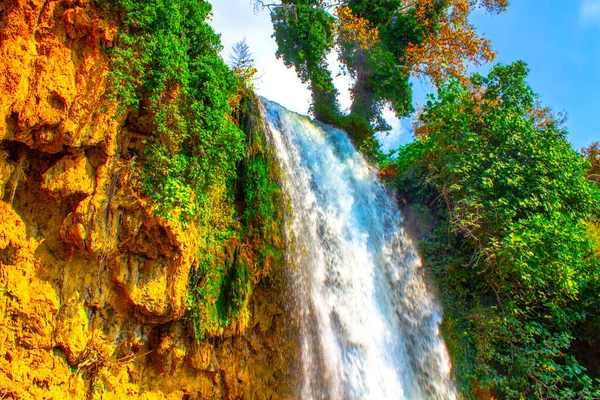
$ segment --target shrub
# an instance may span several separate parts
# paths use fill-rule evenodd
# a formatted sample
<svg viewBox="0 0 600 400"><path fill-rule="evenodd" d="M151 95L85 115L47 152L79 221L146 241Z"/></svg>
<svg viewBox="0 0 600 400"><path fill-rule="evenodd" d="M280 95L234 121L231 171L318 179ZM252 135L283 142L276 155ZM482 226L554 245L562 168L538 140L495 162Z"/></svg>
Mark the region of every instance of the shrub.
<svg viewBox="0 0 600 400"><path fill-rule="evenodd" d="M228 101L236 92L236 79L220 57L220 38L207 23L212 6L204 0L107 0L104 5L121 17L118 45L110 50L112 67L109 75L113 98L119 102L122 112L140 108L143 100L147 102L147 111L154 115L155 130L148 139L141 161L140 171L143 191L154 203L158 214L165 217L177 216L183 221L188 221L196 215L210 187L223 184L234 176L236 163L243 154L243 134L231 120Z"/></svg>
<svg viewBox="0 0 600 400"><path fill-rule="evenodd" d="M566 141L566 133L554 119L545 114L543 124L536 106L536 96L525 81L528 70L523 62L494 67L487 77L473 75L469 88L454 81L441 88L437 98L431 97L421 115L418 142L402 147L395 162L397 183L403 193L410 192L419 181L419 188L412 200L431 206L436 214L437 228L421 243L425 260L440 286L446 312L444 331L453 352L455 371L468 397L473 382L506 398L595 398L598 394L584 368L573 356L571 347L582 323L595 314L600 288L597 281L598 267L585 223L597 212L598 189L586 179L587 163Z"/></svg>

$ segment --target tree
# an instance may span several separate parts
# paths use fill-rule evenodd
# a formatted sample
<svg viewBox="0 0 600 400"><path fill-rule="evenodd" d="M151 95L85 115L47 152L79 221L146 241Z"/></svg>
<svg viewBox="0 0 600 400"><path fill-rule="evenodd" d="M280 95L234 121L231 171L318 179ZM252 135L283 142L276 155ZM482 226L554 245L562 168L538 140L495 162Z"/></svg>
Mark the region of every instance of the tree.
<svg viewBox="0 0 600 400"><path fill-rule="evenodd" d="M334 17L328 13L321 0L282 0L281 4L271 8L271 17L275 33L274 34L278 47L276 55L289 67L295 67L297 73L302 82L308 83L312 93L312 112L320 119L326 122L331 122L338 110L337 93L326 60L327 53L333 48L334 30Z"/></svg>
<svg viewBox="0 0 600 400"><path fill-rule="evenodd" d="M362 118L377 130L389 129L380 112L385 105L391 106L398 116L407 116L412 110L412 93L409 80L411 74L430 78L437 86L448 76L462 79L466 71L465 62L488 62L494 55L487 40L478 36L468 21L469 14L479 7L493 13L503 12L508 4L507 0L346 0L334 2L319 0L282 0L267 4L259 0L254 0L257 8L269 7L274 26L279 56L290 66L294 66L300 78L309 83L313 93L313 111L316 118L328 122L335 121L339 111L335 100L337 95L325 59L332 47L337 50L340 62L353 80L351 116Z"/></svg>
<svg viewBox="0 0 600 400"><path fill-rule="evenodd" d="M253 55L247 42L245 36L243 39L235 43L232 48L232 52L230 55L230 66L232 70L244 71L254 67L254 60L252 57Z"/></svg>
<svg viewBox="0 0 600 400"><path fill-rule="evenodd" d="M587 174L589 180L596 183L600 186L600 142L595 142L591 143L587 148L582 149L582 153L586 159L590 163L590 167Z"/></svg>
<svg viewBox="0 0 600 400"><path fill-rule="evenodd" d="M253 85L251 81L255 78L257 71L254 65L253 55L247 42L245 36L243 39L235 43L232 48L232 52L230 55L230 67L235 75L240 79L240 83L238 87L239 92L238 97L243 96L243 92L253 90Z"/></svg>
<svg viewBox="0 0 600 400"><path fill-rule="evenodd" d="M455 343L453 356L456 374L465 387L476 381L480 387L491 389L503 398L582 398L591 399L598 395L584 368L573 356L571 347L584 321L596 315L600 289L597 282L599 268L585 223L592 219L597 210L598 189L586 180L587 162L567 143L565 130L535 110L537 97L525 81L529 69L524 62L517 62L507 66L497 65L486 77L474 74L466 85L454 80L441 87L436 98L431 96L421 115L418 130L419 140L399 150L396 174L401 193L410 197L416 181L424 183L416 191L428 187L420 201L426 206L432 206L437 220L436 228L423 244L425 260L436 277L444 298L446 337L449 343Z"/></svg>
<svg viewBox="0 0 600 400"><path fill-rule="evenodd" d="M413 42L407 45L405 61L408 69L416 76L430 78L437 87L441 86L449 76L465 83L468 63L479 65L483 62L490 62L495 58L495 54L491 48L490 42L484 37L478 36L474 28L469 22L469 17L474 10L482 8L490 14L498 14L504 11L508 5L508 0L450 0L442 1L431 0L418 2L414 6L417 23L424 26L435 26L435 29L429 31L419 43ZM438 7L439 13L432 14L431 9Z"/></svg>

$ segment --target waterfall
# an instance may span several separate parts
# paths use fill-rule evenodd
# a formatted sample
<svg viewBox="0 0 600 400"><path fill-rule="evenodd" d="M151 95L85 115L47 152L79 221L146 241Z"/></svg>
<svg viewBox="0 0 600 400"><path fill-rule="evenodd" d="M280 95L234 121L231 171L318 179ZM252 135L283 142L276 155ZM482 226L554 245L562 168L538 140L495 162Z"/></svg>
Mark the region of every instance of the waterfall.
<svg viewBox="0 0 600 400"><path fill-rule="evenodd" d="M439 329L441 309L427 289L423 276L419 256L402 228L402 219L394 201L378 180L377 173L355 149L343 131L318 124L305 117L290 112L275 103L262 99L268 124L268 140L276 150L288 212L284 221L289 260L294 290L294 311L300 320L302 358L301 399L396 399L456 399L451 379L451 365Z"/></svg>

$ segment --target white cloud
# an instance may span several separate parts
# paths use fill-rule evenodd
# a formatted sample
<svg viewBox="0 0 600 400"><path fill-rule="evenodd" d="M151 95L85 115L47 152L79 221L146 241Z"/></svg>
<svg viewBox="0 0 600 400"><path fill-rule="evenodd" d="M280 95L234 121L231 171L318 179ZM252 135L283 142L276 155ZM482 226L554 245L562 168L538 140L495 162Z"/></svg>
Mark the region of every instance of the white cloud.
<svg viewBox="0 0 600 400"><path fill-rule="evenodd" d="M583 0L580 10L580 17L582 22L587 25L600 25L600 0Z"/></svg>

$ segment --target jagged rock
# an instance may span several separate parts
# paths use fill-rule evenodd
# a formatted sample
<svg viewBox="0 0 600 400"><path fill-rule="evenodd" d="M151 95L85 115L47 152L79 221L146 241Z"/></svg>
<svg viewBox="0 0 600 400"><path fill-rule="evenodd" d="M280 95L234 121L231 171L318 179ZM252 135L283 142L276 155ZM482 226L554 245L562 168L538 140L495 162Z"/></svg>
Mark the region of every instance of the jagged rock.
<svg viewBox="0 0 600 400"><path fill-rule="evenodd" d="M118 257L115 261L116 265L113 269L113 279L122 286L129 300L145 315L161 317L166 315L169 310L169 300L165 294L168 293L168 270L158 262L146 259L141 256L125 254Z"/></svg>
<svg viewBox="0 0 600 400"><path fill-rule="evenodd" d="M63 241L69 244L82 251L85 247L85 242L87 235L87 231L84 224L77 221L76 213L69 213L63 222L61 226L60 234Z"/></svg>
<svg viewBox="0 0 600 400"><path fill-rule="evenodd" d="M89 320L83 303L76 292L72 298L60 307L56 322L56 329L54 333L54 337L57 345L61 347L65 353L70 364L75 364L85 350L89 340Z"/></svg>
<svg viewBox="0 0 600 400"><path fill-rule="evenodd" d="M108 72L108 55L101 51L101 46L110 46L116 34L116 25L103 19L91 3L82 3L76 8L72 1L14 0L9 12L1 13L0 68L0 115L5 116L0 124L0 139L19 140L30 147L53 153L62 151L66 147L91 146L101 144L114 152L114 136L106 133L116 130L122 121L112 119L114 106L103 97L106 90L106 76Z"/></svg>
<svg viewBox="0 0 600 400"><path fill-rule="evenodd" d="M168 374L172 374L181 369L188 351L188 346L185 339L186 335L184 329L180 323L176 322L171 327L168 333L162 336L160 344L158 345L157 352L161 359L161 368Z"/></svg>
<svg viewBox="0 0 600 400"><path fill-rule="evenodd" d="M8 157L8 153L5 151L0 151L0 200L4 198L5 190L5 186L9 181L15 168L5 159Z"/></svg>
<svg viewBox="0 0 600 400"><path fill-rule="evenodd" d="M191 367L197 370L202 371L217 372L219 367L214 348L210 343L196 343L194 345L189 353L189 362Z"/></svg>
<svg viewBox="0 0 600 400"><path fill-rule="evenodd" d="M0 214L3 222L0 226L0 250L4 250L11 244L13 247L22 248L27 246L27 236L24 222L14 210L11 206L4 202L0 202Z"/></svg>
<svg viewBox="0 0 600 400"><path fill-rule="evenodd" d="M43 176L44 181L41 187L56 195L63 197L67 197L76 194L88 195L92 194L94 190L93 169L84 154L70 156L65 156L49 169L46 172Z"/></svg>
<svg viewBox="0 0 600 400"><path fill-rule="evenodd" d="M0 282L0 295L3 299L0 316L0 356L9 350L7 341L13 341L26 349L50 349L53 345L52 338L59 301L57 296L51 285L39 279L35 274L34 254L39 244L33 239L27 239L26 227L23 221L8 204L0 201L0 218L3 222L0 227L0 271L2 278ZM13 252L11 259L7 264L6 251Z"/></svg>

